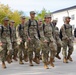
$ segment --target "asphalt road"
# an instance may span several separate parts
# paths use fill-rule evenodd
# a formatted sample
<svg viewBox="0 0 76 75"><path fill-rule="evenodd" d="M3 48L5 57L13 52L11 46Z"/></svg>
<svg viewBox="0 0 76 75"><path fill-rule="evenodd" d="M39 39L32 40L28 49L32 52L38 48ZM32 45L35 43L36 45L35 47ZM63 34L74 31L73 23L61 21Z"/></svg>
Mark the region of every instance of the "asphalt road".
<svg viewBox="0 0 76 75"><path fill-rule="evenodd" d="M69 62L68 64L63 63L62 61L63 59L60 60L56 59L55 60L55 64L54 62L55 66L53 69L49 64L49 68L51 69L44 69L42 61L41 60L41 64L38 65L34 63L34 66L32 67L29 66L28 61L26 64L26 61L24 65L19 65L19 63L14 61L12 64L5 63L7 64L7 69L2 69L1 66L1 61L0 64L0 75L76 75L76 45L74 45L74 51L72 56L73 60L73 62ZM61 52L61 56L62 58L62 54Z"/></svg>

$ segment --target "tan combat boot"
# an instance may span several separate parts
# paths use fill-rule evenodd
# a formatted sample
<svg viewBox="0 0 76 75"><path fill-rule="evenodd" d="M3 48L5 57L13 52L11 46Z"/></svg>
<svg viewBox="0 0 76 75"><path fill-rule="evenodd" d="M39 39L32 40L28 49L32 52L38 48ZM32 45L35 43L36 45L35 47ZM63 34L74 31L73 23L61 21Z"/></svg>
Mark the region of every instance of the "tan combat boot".
<svg viewBox="0 0 76 75"><path fill-rule="evenodd" d="M36 57L32 60L37 64L41 63L40 62L40 60Z"/></svg>
<svg viewBox="0 0 76 75"><path fill-rule="evenodd" d="M23 61L22 62L20 59L19 64L24 64Z"/></svg>
<svg viewBox="0 0 76 75"><path fill-rule="evenodd" d="M53 68L54 67L53 60L55 59L51 58L50 59L50 64Z"/></svg>
<svg viewBox="0 0 76 75"><path fill-rule="evenodd" d="M60 59L62 58L58 55L56 55L56 58Z"/></svg>
<svg viewBox="0 0 76 75"><path fill-rule="evenodd" d="M20 64L24 64L22 60L22 58L20 58L19 63Z"/></svg>
<svg viewBox="0 0 76 75"><path fill-rule="evenodd" d="M49 69L49 66L48 68L47 63L44 63L44 67L45 69Z"/></svg>
<svg viewBox="0 0 76 75"><path fill-rule="evenodd" d="M68 53L67 60L72 61L73 61L70 55L71 54L69 54Z"/></svg>
<svg viewBox="0 0 76 75"><path fill-rule="evenodd" d="M73 60L70 56L68 60L70 61L74 61Z"/></svg>
<svg viewBox="0 0 76 75"><path fill-rule="evenodd" d="M65 57L63 60L63 63L68 63L67 59Z"/></svg>
<svg viewBox="0 0 76 75"><path fill-rule="evenodd" d="M2 68L5 69L6 67L5 62L2 62Z"/></svg>
<svg viewBox="0 0 76 75"><path fill-rule="evenodd" d="M8 54L6 59L9 64L11 63L11 59L10 54L9 56Z"/></svg>
<svg viewBox="0 0 76 75"><path fill-rule="evenodd" d="M30 66L33 66L32 60L29 60Z"/></svg>
<svg viewBox="0 0 76 75"><path fill-rule="evenodd" d="M12 58L16 61L18 61L16 57L14 57Z"/></svg>
<svg viewBox="0 0 76 75"><path fill-rule="evenodd" d="M28 62L28 56L24 56L24 61L27 62Z"/></svg>

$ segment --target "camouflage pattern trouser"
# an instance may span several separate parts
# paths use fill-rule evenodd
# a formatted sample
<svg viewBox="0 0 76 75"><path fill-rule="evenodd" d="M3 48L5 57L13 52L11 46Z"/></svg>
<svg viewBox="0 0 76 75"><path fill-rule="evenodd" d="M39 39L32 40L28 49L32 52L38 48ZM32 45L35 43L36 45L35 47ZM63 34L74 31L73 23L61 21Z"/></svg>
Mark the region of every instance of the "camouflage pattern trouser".
<svg viewBox="0 0 76 75"><path fill-rule="evenodd" d="M48 61L49 52L49 48L47 43L42 43L42 59L43 63L47 63Z"/></svg>
<svg viewBox="0 0 76 75"><path fill-rule="evenodd" d="M29 60L32 60L33 58L33 51L35 53L35 57L39 58L40 54L40 50L38 40L34 38L33 37L30 41L29 40L27 44L28 46L28 54Z"/></svg>
<svg viewBox="0 0 76 75"><path fill-rule="evenodd" d="M61 52L62 42L60 39L56 41L57 47L57 55Z"/></svg>
<svg viewBox="0 0 76 75"><path fill-rule="evenodd" d="M68 48L68 55L71 55L73 51L73 41L71 40L63 40L63 51L62 49L63 57L66 58L67 58L67 46Z"/></svg>
<svg viewBox="0 0 76 75"><path fill-rule="evenodd" d="M18 51L19 55L19 59L22 60L22 54L23 54L25 58L28 54L27 53L27 49L25 49L25 42L22 41L19 46L19 53Z"/></svg>
<svg viewBox="0 0 76 75"><path fill-rule="evenodd" d="M52 58L54 58L57 52L57 46L55 42L53 41L54 42L49 42L49 46L50 50L49 48L50 56Z"/></svg>
<svg viewBox="0 0 76 75"><path fill-rule="evenodd" d="M12 42L13 54L14 57L17 57L18 50L19 48L16 42Z"/></svg>
<svg viewBox="0 0 76 75"><path fill-rule="evenodd" d="M11 57L12 53L12 44L10 43L4 43L2 44L2 48L3 50L1 52L1 60L2 62L6 61L7 56L8 54L7 53L9 50L9 54Z"/></svg>

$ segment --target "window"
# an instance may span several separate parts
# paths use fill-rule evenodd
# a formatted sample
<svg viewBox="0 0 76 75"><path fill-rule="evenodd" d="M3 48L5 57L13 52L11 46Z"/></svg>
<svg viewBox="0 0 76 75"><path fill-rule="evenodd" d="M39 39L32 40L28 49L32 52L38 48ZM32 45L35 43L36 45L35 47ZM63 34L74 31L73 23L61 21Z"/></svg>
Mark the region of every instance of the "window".
<svg viewBox="0 0 76 75"><path fill-rule="evenodd" d="M75 19L75 15L73 15L75 14L71 15L71 19L74 20Z"/></svg>

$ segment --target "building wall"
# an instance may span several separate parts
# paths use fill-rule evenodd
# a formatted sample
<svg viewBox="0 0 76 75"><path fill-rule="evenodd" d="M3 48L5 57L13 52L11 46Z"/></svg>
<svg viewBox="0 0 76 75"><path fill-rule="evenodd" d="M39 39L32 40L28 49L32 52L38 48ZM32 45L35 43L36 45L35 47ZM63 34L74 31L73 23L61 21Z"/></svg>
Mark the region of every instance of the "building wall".
<svg viewBox="0 0 76 75"><path fill-rule="evenodd" d="M63 23L63 18L66 16L70 16L72 18L73 17L74 14L74 20L72 19L71 20L70 24L74 27L76 27L76 9L72 9L70 10L66 11L68 10L64 11L51 14L53 15L53 19L57 19L58 21L57 25L59 28L60 29L64 22Z"/></svg>

